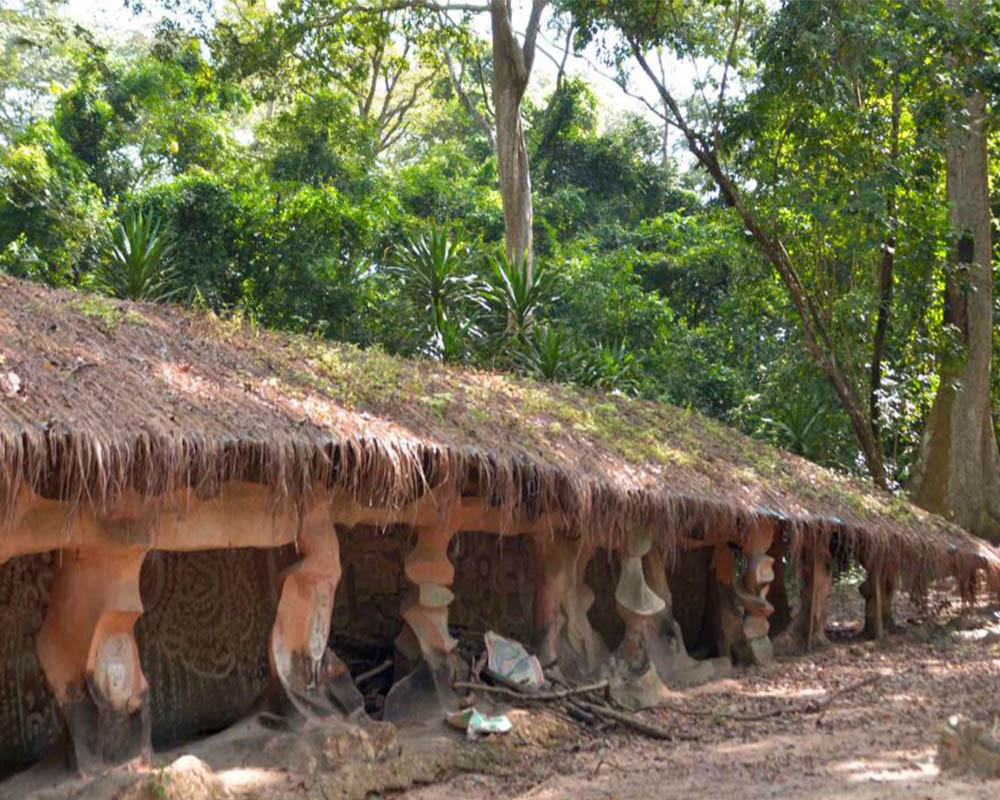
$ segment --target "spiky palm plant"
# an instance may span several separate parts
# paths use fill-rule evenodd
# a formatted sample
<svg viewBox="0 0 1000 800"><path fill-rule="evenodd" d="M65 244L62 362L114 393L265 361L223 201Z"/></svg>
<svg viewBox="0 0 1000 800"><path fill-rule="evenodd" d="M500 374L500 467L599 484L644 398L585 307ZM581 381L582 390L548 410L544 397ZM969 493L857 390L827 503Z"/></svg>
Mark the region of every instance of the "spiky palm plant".
<svg viewBox="0 0 1000 800"><path fill-rule="evenodd" d="M564 331L548 324L535 324L532 329L522 361L524 367L529 374L546 381L561 381L572 382L578 379L583 363L581 354L566 337Z"/></svg>
<svg viewBox="0 0 1000 800"><path fill-rule="evenodd" d="M837 428L831 417L829 403L816 388L808 391L802 391L790 394L771 416L763 417L761 421L775 443L799 455L821 463L829 460L829 454L835 447Z"/></svg>
<svg viewBox="0 0 1000 800"><path fill-rule="evenodd" d="M625 341L598 346L589 356L587 365L584 370L586 383L608 391L616 391L624 394L635 395L639 393L641 386L639 366L634 355Z"/></svg>
<svg viewBox="0 0 1000 800"><path fill-rule="evenodd" d="M161 303L171 298L180 290L175 285L176 272L171 264L174 244L150 215L135 211L127 216L112 234L110 260L102 275L101 284L108 293L118 298L136 300L142 299Z"/></svg>
<svg viewBox="0 0 1000 800"><path fill-rule="evenodd" d="M394 253L394 262L388 270L401 280L403 292L424 317L425 328L429 330L430 351L437 357L452 361L461 348L455 338L466 333L475 333L471 325L461 317L462 307L472 304L482 304L476 276L469 271L470 257L468 247L457 237L453 238L442 228L433 226L424 234L408 238Z"/></svg>
<svg viewBox="0 0 1000 800"><path fill-rule="evenodd" d="M490 260L491 272L489 284L486 289L486 295L490 302L506 315L508 333L514 340L527 341L535 317L543 304L554 299L554 274L537 261L531 270L523 258L512 262L502 253Z"/></svg>

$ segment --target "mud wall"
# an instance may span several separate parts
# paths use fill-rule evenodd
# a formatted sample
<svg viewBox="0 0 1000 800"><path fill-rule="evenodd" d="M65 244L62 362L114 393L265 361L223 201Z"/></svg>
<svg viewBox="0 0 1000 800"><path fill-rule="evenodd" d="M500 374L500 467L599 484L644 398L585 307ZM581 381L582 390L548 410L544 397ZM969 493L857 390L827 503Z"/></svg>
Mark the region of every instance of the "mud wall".
<svg viewBox="0 0 1000 800"><path fill-rule="evenodd" d="M145 612L134 626L143 670L150 685L153 744L168 744L223 728L247 714L268 686L267 644L276 609L278 573L296 558L292 547L271 550L239 549L179 553L156 551L147 554L139 583ZM36 654L35 640L47 610L52 582L58 563L57 553L13 558L0 567L0 777L36 762L57 744L62 732L61 720Z"/></svg>
<svg viewBox="0 0 1000 800"><path fill-rule="evenodd" d="M709 547L695 550L677 551L667 565L667 578L672 594L674 619L680 624L687 650L698 657L711 657L715 655L711 638L711 624L710 589L714 579L712 569L713 552Z"/></svg>
<svg viewBox="0 0 1000 800"><path fill-rule="evenodd" d="M140 590L145 611L134 627L143 671L150 686L153 745L168 744L222 729L248 714L269 684L267 645L277 606L277 575L296 558L292 547L267 550L244 548L183 553L156 551L147 554L140 577Z"/></svg>
<svg viewBox="0 0 1000 800"><path fill-rule="evenodd" d="M412 546L412 529L404 526L391 526L382 530L367 526L360 526L339 532L342 574L335 597L331 628L332 647L338 652L375 646L389 648L402 628L401 593L409 585L403 573L403 558Z"/></svg>
<svg viewBox="0 0 1000 800"><path fill-rule="evenodd" d="M536 573L534 550L530 536L501 537L492 533L467 531L456 534L448 556L456 569L452 589L456 598L449 608L449 627L455 635L477 635L491 629L526 642L534 642L534 597ZM402 628L401 605L402 594L410 585L405 576L403 558L413 545L412 530L401 525L382 530L360 526L340 533L342 574L336 597L332 625L332 646L339 652L369 647L389 648Z"/></svg>
<svg viewBox="0 0 1000 800"><path fill-rule="evenodd" d="M297 558L293 545L272 549L240 548L186 552L151 551L145 558L139 579L144 612L134 626L141 666L149 684L153 745L167 745L222 729L251 712L269 686L267 646L277 607L279 576ZM0 567L0 775L37 761L58 742L63 726L36 656L35 639L46 613L58 554L14 558ZM485 532L462 532L455 537L448 555L456 569L449 623L454 635L475 638L490 629L532 645L537 641L534 612L537 566L531 536L503 537ZM342 577L336 594L331 639L333 650L348 655L353 647L390 649L403 624L400 613L403 593L410 587L403 570L403 558L413 545L413 530L403 525L383 529L362 526L340 533ZM678 553L670 574L675 613L691 645L697 643L704 619L709 553ZM610 647L622 638L622 622L613 602L618 557L599 549L586 573L597 600L589 616Z"/></svg>
<svg viewBox="0 0 1000 800"><path fill-rule="evenodd" d="M469 531L460 533L456 536L451 555L455 568L455 581L453 587L456 599L449 608L449 626L458 633L479 634L492 630L526 643L534 643L536 636L534 617L536 563L532 541L529 536L502 537L495 534Z"/></svg>
<svg viewBox="0 0 1000 800"><path fill-rule="evenodd" d="M0 567L0 777L40 759L58 740L61 729L56 703L48 688L36 654L35 638L44 621L57 559L54 553L41 555L14 557Z"/></svg>
<svg viewBox="0 0 1000 800"><path fill-rule="evenodd" d="M267 550L244 548L187 552L151 551L145 558L140 577L140 592L144 609L134 628L142 668L150 687L153 745L163 746L219 730L250 713L269 685L267 645L277 605L280 572L297 559L293 546ZM16 557L0 567L0 776L36 762L57 743L63 726L36 655L35 638L46 614L58 554ZM456 567L451 623L456 633L479 634L490 628L528 642L533 641L535 565L531 540L528 536L502 537L490 533L464 532L456 536L450 555ZM343 575L336 597L331 644L337 650L371 646L389 648L402 627L401 594L408 585L403 572L403 558L412 545L412 529L397 525L383 531L363 526L341 534Z"/></svg>

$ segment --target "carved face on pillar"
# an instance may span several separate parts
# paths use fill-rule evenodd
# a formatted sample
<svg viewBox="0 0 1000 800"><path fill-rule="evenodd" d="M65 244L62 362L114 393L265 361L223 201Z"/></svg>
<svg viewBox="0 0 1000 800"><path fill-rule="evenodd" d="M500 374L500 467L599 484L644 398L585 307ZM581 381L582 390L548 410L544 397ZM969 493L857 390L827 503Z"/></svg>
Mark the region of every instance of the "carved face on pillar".
<svg viewBox="0 0 1000 800"><path fill-rule="evenodd" d="M135 684L136 658L132 639L126 633L117 633L106 636L100 644L97 651L94 670L94 681L97 688L116 710L123 710L127 705L133 693Z"/></svg>

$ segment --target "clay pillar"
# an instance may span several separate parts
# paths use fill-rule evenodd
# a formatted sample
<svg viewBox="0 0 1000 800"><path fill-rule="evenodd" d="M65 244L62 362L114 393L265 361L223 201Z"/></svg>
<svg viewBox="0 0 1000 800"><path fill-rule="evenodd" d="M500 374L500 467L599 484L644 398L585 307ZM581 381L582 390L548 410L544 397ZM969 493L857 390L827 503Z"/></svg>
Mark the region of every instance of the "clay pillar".
<svg viewBox="0 0 1000 800"><path fill-rule="evenodd" d="M709 680L716 671L710 661L697 661L688 654L680 626L673 617L672 594L667 581L666 565L662 547L654 544L643 559L644 573L647 584L664 602L664 608L656 617L653 633L647 644L650 659L654 665L661 680L669 687L683 687Z"/></svg>
<svg viewBox="0 0 1000 800"><path fill-rule="evenodd" d="M328 646L334 598L341 575L339 540L326 508L319 508L304 519L298 541L298 548L302 558L283 573L278 606L269 644L269 664L282 711L306 719L328 716L335 713L353 713L363 707L363 699L345 666Z"/></svg>
<svg viewBox="0 0 1000 800"><path fill-rule="evenodd" d="M832 562L829 543L825 540L818 540L804 546L799 556L800 596L800 611L782 634L775 639L775 648L784 654L807 652L817 647L825 646L828 642L825 633L827 614L827 600L832 587Z"/></svg>
<svg viewBox="0 0 1000 800"><path fill-rule="evenodd" d="M799 636L808 652L818 646L824 646L829 643L826 636L827 602L833 583L832 564L829 544L825 541L818 541L802 553L802 566L801 570L802 582L800 592L801 601L799 618L796 624Z"/></svg>
<svg viewBox="0 0 1000 800"><path fill-rule="evenodd" d="M576 681L594 677L604 669L608 654L606 646L590 623L587 614L595 599L593 591L584 581L586 567L594 551L593 545L585 540L573 541L563 534L541 534L535 538L538 578L535 594L535 616L536 628L540 633L538 656L544 668L557 667L565 678Z"/></svg>
<svg viewBox="0 0 1000 800"><path fill-rule="evenodd" d="M133 632L134 624L143 611L139 591L139 576L146 548L112 547L62 552L62 562L54 580L49 607L37 641L37 653L48 683L64 715L76 769L86 774L138 757L151 758L148 686L143 675Z"/></svg>
<svg viewBox="0 0 1000 800"><path fill-rule="evenodd" d="M614 665L616 674L613 690L616 699L625 706L633 709L653 707L667 698L668 693L650 657L650 643L655 639L666 605L664 599L650 588L645 579L642 560L649 552L651 545L649 534L644 531L633 531L628 537L622 554L620 575L615 592L616 607L625 625L625 636L615 655Z"/></svg>
<svg viewBox="0 0 1000 800"><path fill-rule="evenodd" d="M760 665L772 662L774 655L769 633L768 618L775 609L766 599L771 584L774 580L774 558L767 554L774 539L775 527L771 520L759 519L752 522L742 550L748 562L743 579L735 584L736 597L744 611L742 634L738 648L741 658L751 663Z"/></svg>
<svg viewBox="0 0 1000 800"><path fill-rule="evenodd" d="M889 632L896 630L892 607L892 602L898 579L898 572L886 564L884 558L870 558L862 561L867 573L866 579L858 589L865 599L865 623L864 632L867 637L881 640Z"/></svg>
<svg viewBox="0 0 1000 800"><path fill-rule="evenodd" d="M455 709L457 701L452 685L458 676L457 642L448 632L448 607L455 597L450 589L454 578L454 568L448 558L448 547L456 531L454 525L443 523L436 525L417 527L417 544L404 560L404 573L413 585L404 598L402 615L407 626L397 639L397 648L406 659L417 663L417 667L404 678L395 684L386 699L384 719L395 722L435 714L441 709Z"/></svg>

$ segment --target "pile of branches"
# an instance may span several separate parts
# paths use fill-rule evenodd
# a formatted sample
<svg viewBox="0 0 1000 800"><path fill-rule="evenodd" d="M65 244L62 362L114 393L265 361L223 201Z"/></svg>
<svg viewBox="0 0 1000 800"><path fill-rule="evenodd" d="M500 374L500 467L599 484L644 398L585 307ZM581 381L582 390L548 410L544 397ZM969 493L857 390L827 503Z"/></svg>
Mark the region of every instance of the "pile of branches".
<svg viewBox="0 0 1000 800"><path fill-rule="evenodd" d="M452 687L459 693L481 693L500 697L512 705L522 707L545 705L559 708L564 716L581 725L603 731L614 726L620 726L653 739L671 741L700 741L701 737L675 729L668 729L643 720L614 701L609 681L605 680L587 684L573 685L547 671L543 674L547 683L539 690L512 681L483 666L487 657L484 652L472 668L470 680L454 682ZM876 673L828 693L825 697L790 706L782 706L751 714L734 713L726 711L690 709L670 704L664 705L665 709L679 715L693 717L710 717L717 721L756 722L794 714L819 714L827 710L835 700L878 682L882 676Z"/></svg>
<svg viewBox="0 0 1000 800"><path fill-rule="evenodd" d="M527 707L542 705L560 709L565 717L580 725L602 732L613 726L622 726L648 737L659 740L691 740L696 738L649 723L628 712L613 700L608 679L586 684L573 685L546 671L544 687L537 689L514 682L485 667L486 656L485 651L472 667L470 681L458 681L452 684L454 689L461 694L478 692L499 697L514 706Z"/></svg>

